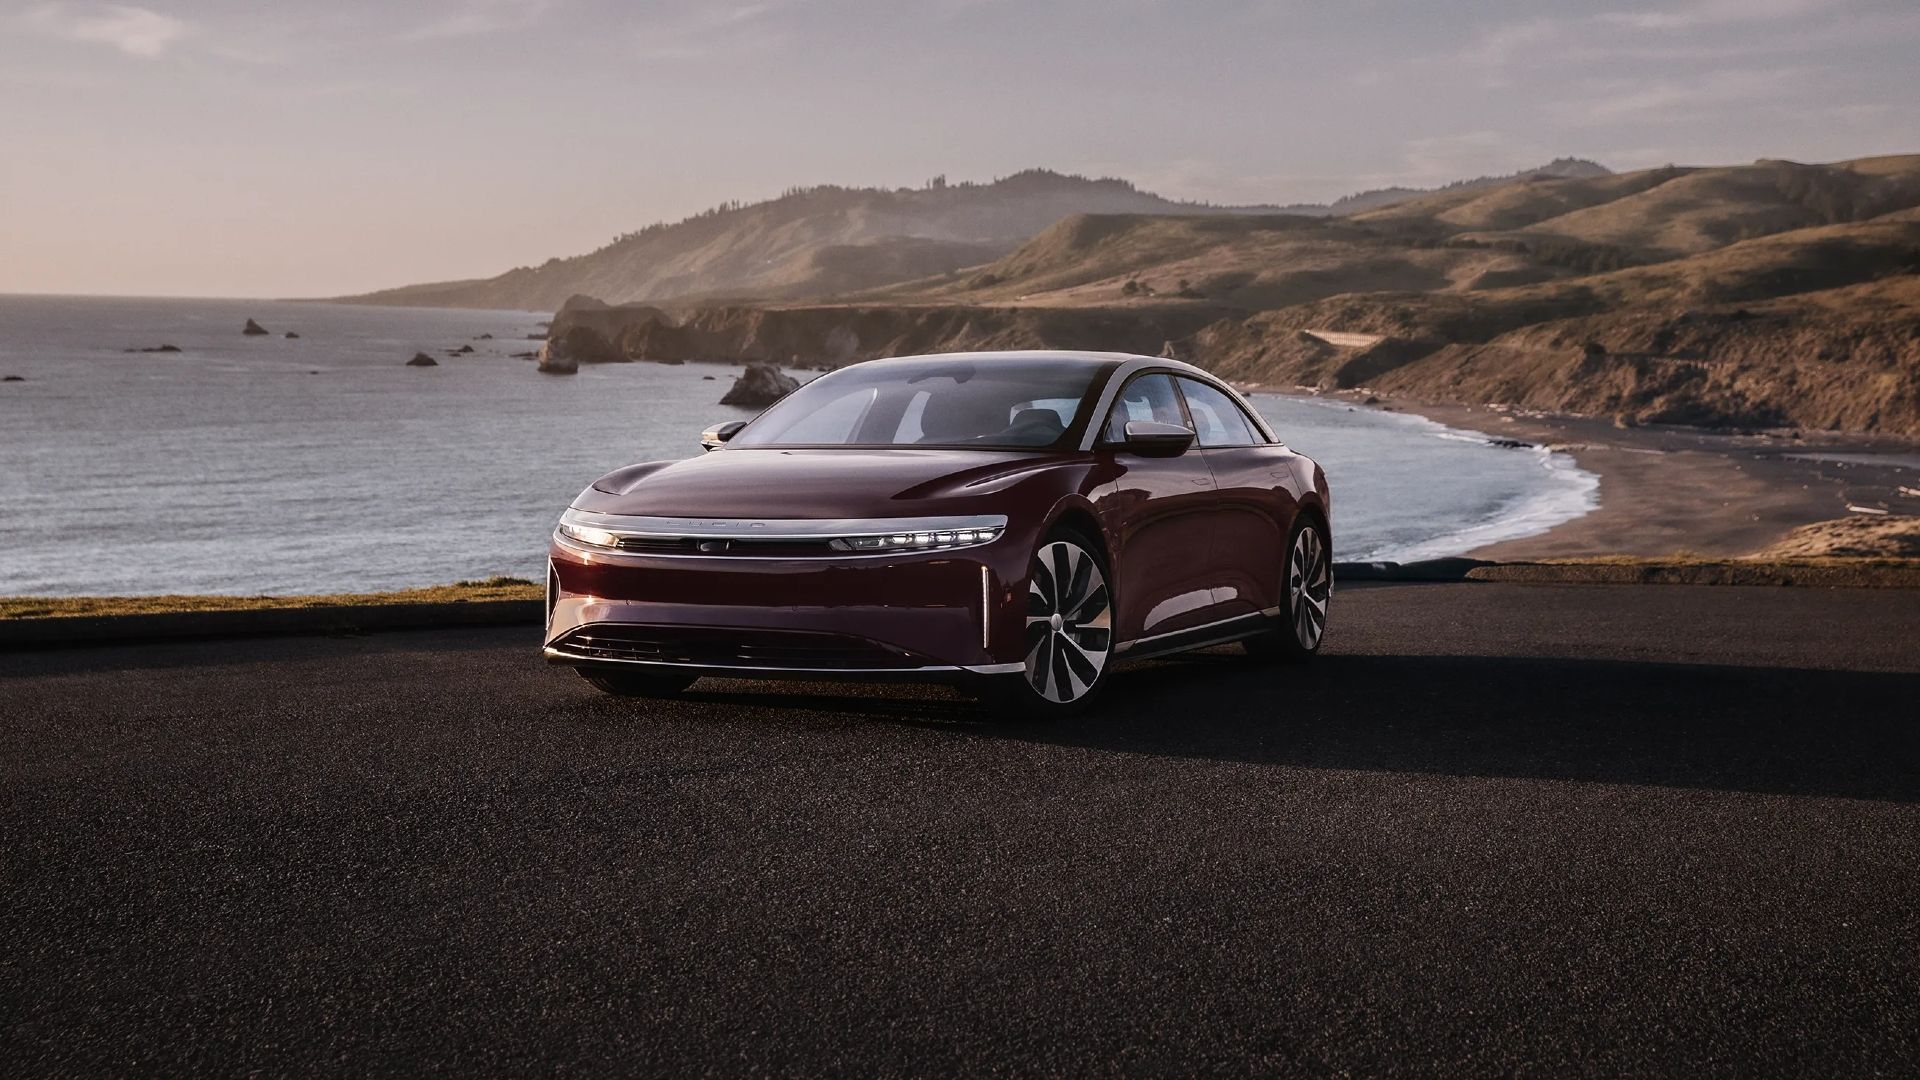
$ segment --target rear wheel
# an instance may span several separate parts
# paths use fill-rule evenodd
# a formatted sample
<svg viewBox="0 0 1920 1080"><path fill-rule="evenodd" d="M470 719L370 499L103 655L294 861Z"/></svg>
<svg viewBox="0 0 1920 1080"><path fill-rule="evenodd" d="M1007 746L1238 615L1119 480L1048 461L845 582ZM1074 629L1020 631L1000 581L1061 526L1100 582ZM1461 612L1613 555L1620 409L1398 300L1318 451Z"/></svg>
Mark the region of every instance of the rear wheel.
<svg viewBox="0 0 1920 1080"><path fill-rule="evenodd" d="M1112 655L1112 601L1106 566L1095 544L1076 532L1062 529L1049 534L1037 550L1030 565L1024 633L1024 671L1018 675L994 677L980 695L992 704L1025 717L1041 717L1068 713L1084 707L1105 684Z"/></svg>
<svg viewBox="0 0 1920 1080"><path fill-rule="evenodd" d="M671 697L683 691L696 680L697 675L671 670L616 670L577 668L578 673L593 686L607 694L620 697Z"/></svg>
<svg viewBox="0 0 1920 1080"><path fill-rule="evenodd" d="M1284 578L1284 606L1280 624L1270 631L1246 642L1246 650L1254 655L1282 662L1304 663L1317 653L1324 639L1333 585L1330 546L1324 525L1313 515L1302 513L1297 518L1288 542Z"/></svg>

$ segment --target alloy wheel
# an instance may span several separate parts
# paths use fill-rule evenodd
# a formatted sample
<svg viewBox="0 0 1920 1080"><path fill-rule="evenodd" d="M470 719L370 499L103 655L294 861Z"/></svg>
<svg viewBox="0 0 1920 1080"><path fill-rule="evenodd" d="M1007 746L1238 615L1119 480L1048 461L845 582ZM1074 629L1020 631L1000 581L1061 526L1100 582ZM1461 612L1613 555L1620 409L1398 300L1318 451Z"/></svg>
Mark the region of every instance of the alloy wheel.
<svg viewBox="0 0 1920 1080"><path fill-rule="evenodd" d="M1065 705L1090 693L1108 661L1112 635L1110 593L1096 557L1072 541L1056 541L1043 545L1036 554L1030 576L1026 624L1026 678L1036 693L1047 700Z"/></svg>
<svg viewBox="0 0 1920 1080"><path fill-rule="evenodd" d="M1289 560L1288 588L1293 630L1300 647L1309 652L1315 649L1324 633L1332 587L1329 551L1318 529L1309 525L1297 533Z"/></svg>

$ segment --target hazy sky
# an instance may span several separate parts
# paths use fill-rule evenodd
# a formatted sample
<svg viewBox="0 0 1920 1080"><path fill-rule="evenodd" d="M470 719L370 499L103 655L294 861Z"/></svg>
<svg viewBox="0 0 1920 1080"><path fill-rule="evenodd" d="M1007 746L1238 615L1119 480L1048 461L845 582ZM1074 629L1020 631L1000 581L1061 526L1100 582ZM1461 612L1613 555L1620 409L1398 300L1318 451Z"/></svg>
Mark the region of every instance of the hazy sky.
<svg viewBox="0 0 1920 1080"><path fill-rule="evenodd" d="M616 233L733 199L757 200L796 184L915 185L936 174L983 180L1032 166L1127 177L1170 196L1233 202L1320 200L1370 186L1437 183L1578 154L1619 168L1785 157L1808 161L1920 150L1920 7L1911 0L1630 0L1611 3L1182 0L431 0L427 2L144 0L137 4L0 0L0 291L319 296L442 278L481 276L602 245Z"/></svg>

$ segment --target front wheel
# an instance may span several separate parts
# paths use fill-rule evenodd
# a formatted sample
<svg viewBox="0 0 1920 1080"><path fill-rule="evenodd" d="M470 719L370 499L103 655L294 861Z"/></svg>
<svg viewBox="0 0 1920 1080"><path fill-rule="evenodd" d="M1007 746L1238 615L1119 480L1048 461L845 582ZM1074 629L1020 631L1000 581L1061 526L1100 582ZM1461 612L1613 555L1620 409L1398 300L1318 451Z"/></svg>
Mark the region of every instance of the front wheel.
<svg viewBox="0 0 1920 1080"><path fill-rule="evenodd" d="M1245 643L1250 654L1282 662L1302 663L1316 655L1324 639L1333 585L1330 548L1324 525L1315 517L1303 513L1297 518L1289 539L1285 569L1285 594L1282 625Z"/></svg>
<svg viewBox="0 0 1920 1080"><path fill-rule="evenodd" d="M981 689L981 696L991 704L1022 717L1042 717L1065 714L1084 707L1106 683L1112 644L1112 602L1106 568L1095 544L1075 532L1057 529L1042 542L1030 565L1025 622L1023 673L996 677Z"/></svg>
<svg viewBox="0 0 1920 1080"><path fill-rule="evenodd" d="M594 687L609 695L620 697L671 697L683 691L697 679L695 675L670 669L656 671L646 670L617 670L577 668L578 673Z"/></svg>

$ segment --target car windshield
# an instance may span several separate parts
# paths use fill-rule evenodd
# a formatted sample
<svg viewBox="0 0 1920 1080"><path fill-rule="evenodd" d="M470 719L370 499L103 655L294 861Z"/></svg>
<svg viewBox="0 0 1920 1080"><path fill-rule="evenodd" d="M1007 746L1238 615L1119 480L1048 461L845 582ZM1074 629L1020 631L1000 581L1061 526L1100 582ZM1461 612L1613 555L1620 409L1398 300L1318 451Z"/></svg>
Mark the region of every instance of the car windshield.
<svg viewBox="0 0 1920 1080"><path fill-rule="evenodd" d="M770 407L729 442L729 447L876 446L1011 447L1044 448L1058 444L1079 414L1099 365L1072 361L1012 358L979 359L931 358L862 363L818 377Z"/></svg>

